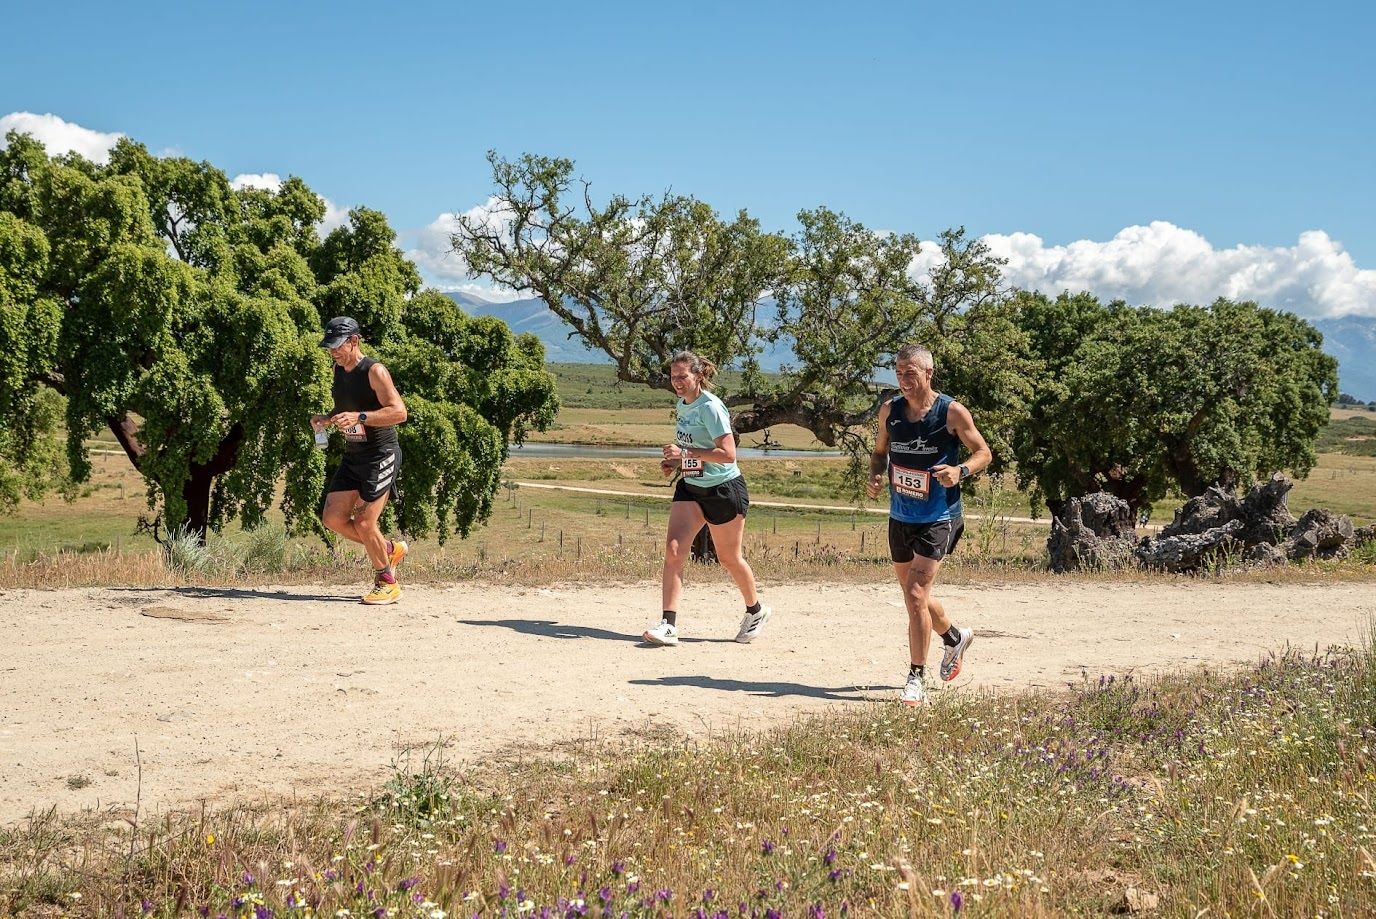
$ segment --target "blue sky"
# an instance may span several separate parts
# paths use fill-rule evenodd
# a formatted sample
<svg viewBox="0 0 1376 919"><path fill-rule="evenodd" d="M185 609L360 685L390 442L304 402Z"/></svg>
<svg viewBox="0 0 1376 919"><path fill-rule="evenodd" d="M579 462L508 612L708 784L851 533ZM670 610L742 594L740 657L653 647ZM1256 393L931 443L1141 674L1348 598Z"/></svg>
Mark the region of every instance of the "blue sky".
<svg viewBox="0 0 1376 919"><path fill-rule="evenodd" d="M926 239L954 224L994 240L1016 282L1043 287L1085 286L1138 302L1248 295L1310 315L1376 314L1376 72L1369 46L1376 14L1363 4L1239 4L619 3L204 4L27 4L8 12L0 47L0 116L53 115L77 130L131 135L151 148L209 160L230 174L297 174L338 207L365 204L385 211L433 282L458 288L461 272L437 258L447 215L481 206L491 191L484 152L567 155L602 193L684 191L727 212L746 207L770 228L791 229L797 209L825 204L877 228L914 232Z"/></svg>

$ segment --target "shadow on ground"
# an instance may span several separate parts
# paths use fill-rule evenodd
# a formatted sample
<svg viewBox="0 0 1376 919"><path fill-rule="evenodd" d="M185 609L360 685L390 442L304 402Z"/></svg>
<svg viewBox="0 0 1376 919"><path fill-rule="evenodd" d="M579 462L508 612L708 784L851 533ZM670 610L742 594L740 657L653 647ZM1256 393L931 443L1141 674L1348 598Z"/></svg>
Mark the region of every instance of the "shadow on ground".
<svg viewBox="0 0 1376 919"><path fill-rule="evenodd" d="M798 696L835 701L876 701L875 692L894 691L898 687L882 686L871 686L821 687L789 682L759 682L686 675L630 680L630 684L650 686L692 687L734 692L742 692L769 698L781 698L791 696Z"/></svg>

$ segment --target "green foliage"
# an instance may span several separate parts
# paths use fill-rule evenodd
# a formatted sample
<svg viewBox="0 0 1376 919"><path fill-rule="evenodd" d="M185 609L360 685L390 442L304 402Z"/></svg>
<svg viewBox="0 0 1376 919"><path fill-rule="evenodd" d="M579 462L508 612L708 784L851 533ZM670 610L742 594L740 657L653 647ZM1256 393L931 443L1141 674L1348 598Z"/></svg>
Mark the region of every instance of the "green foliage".
<svg viewBox="0 0 1376 919"><path fill-rule="evenodd" d="M1066 498L1104 488L1139 508L1160 499L1173 487L1193 496L1214 482L1235 483L1285 468L1303 477L1315 463L1315 439L1327 420L1327 406L1336 388L1336 362L1320 350L1321 337L1309 324L1291 314L1221 299L1207 307L1181 305L1169 310L1132 308L1120 302L1103 305L1087 293L1053 299L1037 294L1019 294L1014 301L1019 324L1028 337L1042 371L1029 419L1014 439L1019 476L1055 507Z"/></svg>
<svg viewBox="0 0 1376 919"><path fill-rule="evenodd" d="M109 429L148 484L149 498L169 532L188 532L196 540L238 518L250 529L261 525L282 481L281 509L290 532L318 530L316 513L325 484L326 457L314 447L306 415L329 407L331 363L318 345L322 318L353 314L385 361L393 348L407 382L415 382L421 422L401 436L412 463L403 466L399 486L413 500L403 522L416 534L466 532L487 514L507 440L551 423L557 405L538 344L459 313L432 324L421 321L443 296L421 292L418 271L394 246L395 236L382 214L359 207L321 242L316 229L325 205L300 178L290 178L277 190L233 189L219 168L180 157L159 158L127 139L116 144L105 167L74 157L49 158L33 139L11 133L0 156L0 461L0 507L87 479L91 469L83 439ZM65 412L67 464L57 463L58 408Z"/></svg>

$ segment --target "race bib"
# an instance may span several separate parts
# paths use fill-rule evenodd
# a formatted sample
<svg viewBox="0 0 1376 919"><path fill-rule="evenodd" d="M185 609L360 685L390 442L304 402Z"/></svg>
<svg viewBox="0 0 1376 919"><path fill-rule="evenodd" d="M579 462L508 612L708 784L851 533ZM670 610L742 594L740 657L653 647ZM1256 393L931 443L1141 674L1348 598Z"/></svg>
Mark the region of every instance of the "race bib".
<svg viewBox="0 0 1376 919"><path fill-rule="evenodd" d="M891 486L896 493L911 498L919 500L926 500L930 493L930 486L931 476L929 471L912 469L892 464L890 472Z"/></svg>
<svg viewBox="0 0 1376 919"><path fill-rule="evenodd" d="M686 454L681 454L681 472L684 477L700 477L704 474L705 462L699 458L691 457Z"/></svg>
<svg viewBox="0 0 1376 919"><path fill-rule="evenodd" d="M346 441L351 442L367 442L367 434L365 426L360 423L341 430Z"/></svg>

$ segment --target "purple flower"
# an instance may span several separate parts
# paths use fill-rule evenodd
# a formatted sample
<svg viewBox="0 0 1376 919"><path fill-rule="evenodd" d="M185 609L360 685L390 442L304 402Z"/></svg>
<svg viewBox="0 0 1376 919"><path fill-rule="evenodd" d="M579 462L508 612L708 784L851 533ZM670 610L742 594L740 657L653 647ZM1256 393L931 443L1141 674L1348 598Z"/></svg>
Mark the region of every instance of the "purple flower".
<svg viewBox="0 0 1376 919"><path fill-rule="evenodd" d="M386 907L378 907L372 911L372 915L377 919L384 919L387 913Z"/></svg>
<svg viewBox="0 0 1376 919"><path fill-rule="evenodd" d="M633 895L638 892L640 885L640 881L631 881L626 886L626 894L629 896Z"/></svg>
<svg viewBox="0 0 1376 919"><path fill-rule="evenodd" d="M411 877L400 880L399 889L401 892L405 892L409 891L419 883L419 878L415 877Z"/></svg>
<svg viewBox="0 0 1376 919"><path fill-rule="evenodd" d="M324 875L324 879L327 881L332 882L338 879L339 875L333 868L325 870Z"/></svg>
<svg viewBox="0 0 1376 919"><path fill-rule="evenodd" d="M255 919L273 919L274 914L272 910L263 905L255 906L254 915Z"/></svg>
<svg viewBox="0 0 1376 919"><path fill-rule="evenodd" d="M423 893L417 892L411 895L411 901L416 904L422 903L425 899Z"/></svg>
<svg viewBox="0 0 1376 919"><path fill-rule="evenodd" d="M820 902L817 902L812 905L809 910L810 919L825 919L826 915L825 910Z"/></svg>
<svg viewBox="0 0 1376 919"><path fill-rule="evenodd" d="M707 903L714 899L716 893L711 889L704 889L703 898L703 902Z"/></svg>
<svg viewBox="0 0 1376 919"><path fill-rule="evenodd" d="M765 915L765 919L782 919L781 913L778 909L770 907L772 908L767 909Z"/></svg>
<svg viewBox="0 0 1376 919"><path fill-rule="evenodd" d="M603 886L598 891L598 897L605 903L610 902L614 896L609 886Z"/></svg>
<svg viewBox="0 0 1376 919"><path fill-rule="evenodd" d="M617 876L624 874L625 870L624 862L620 861L615 861L611 867L611 872Z"/></svg>
<svg viewBox="0 0 1376 919"><path fill-rule="evenodd" d="M231 908L237 910L243 907L247 901L242 897L236 897L231 900Z"/></svg>
<svg viewBox="0 0 1376 919"><path fill-rule="evenodd" d="M667 903L672 900L672 891L666 888L662 888L656 891L655 899L661 902Z"/></svg>
<svg viewBox="0 0 1376 919"><path fill-rule="evenodd" d="M210 909L208 905L203 905L199 907L198 906L197 911L198 915L205 917L209 916Z"/></svg>
<svg viewBox="0 0 1376 919"><path fill-rule="evenodd" d="M365 863L364 868L365 873L371 874L375 870L376 866L376 862L370 859L369 861Z"/></svg>
<svg viewBox="0 0 1376 919"><path fill-rule="evenodd" d="M494 852L497 854L502 854L506 852L508 848L508 844L503 840L494 840Z"/></svg>
<svg viewBox="0 0 1376 919"><path fill-rule="evenodd" d="M957 890L950 894L950 904L954 913L959 913L963 905L963 895Z"/></svg>
<svg viewBox="0 0 1376 919"><path fill-rule="evenodd" d="M358 881L355 886L355 894L358 896L363 896L365 888L363 881Z"/></svg>
<svg viewBox="0 0 1376 919"><path fill-rule="evenodd" d="M564 862L566 866L572 866L576 861L576 857L571 854L565 857Z"/></svg>
<svg viewBox="0 0 1376 919"><path fill-rule="evenodd" d="M830 866L836 861L837 853L834 848L829 848L825 854L823 860L826 865Z"/></svg>
<svg viewBox="0 0 1376 919"><path fill-rule="evenodd" d="M832 882L838 881L842 873L839 869L831 869L828 874L828 880Z"/></svg>
<svg viewBox="0 0 1376 919"><path fill-rule="evenodd" d="M141 899L141 912L145 915L153 911L153 903L146 898Z"/></svg>
<svg viewBox="0 0 1376 919"><path fill-rule="evenodd" d="M505 900L509 897L510 891L509 887L505 884L501 884L498 889L499 899Z"/></svg>
<svg viewBox="0 0 1376 919"><path fill-rule="evenodd" d="M775 845L769 840L767 839L762 841L761 848L762 854L768 855L774 851Z"/></svg>
<svg viewBox="0 0 1376 919"><path fill-rule="evenodd" d="M243 884L250 886L254 884L254 877L250 872L244 871L241 877Z"/></svg>

